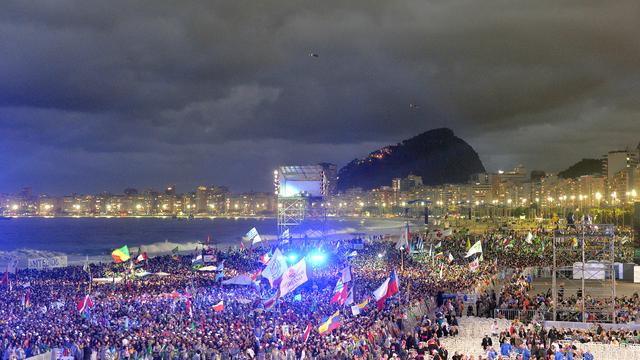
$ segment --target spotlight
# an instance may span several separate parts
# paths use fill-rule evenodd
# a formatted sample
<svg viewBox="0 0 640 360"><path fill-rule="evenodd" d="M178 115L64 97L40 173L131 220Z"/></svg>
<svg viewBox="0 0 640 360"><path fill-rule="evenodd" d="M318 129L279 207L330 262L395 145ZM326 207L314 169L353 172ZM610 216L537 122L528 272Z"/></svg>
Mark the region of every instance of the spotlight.
<svg viewBox="0 0 640 360"><path fill-rule="evenodd" d="M324 253L320 252L314 252L309 255L310 262L314 265L319 265L323 264L326 260L326 256Z"/></svg>
<svg viewBox="0 0 640 360"><path fill-rule="evenodd" d="M295 263L298 258L298 255L294 253L291 253L287 255L287 259L289 263Z"/></svg>

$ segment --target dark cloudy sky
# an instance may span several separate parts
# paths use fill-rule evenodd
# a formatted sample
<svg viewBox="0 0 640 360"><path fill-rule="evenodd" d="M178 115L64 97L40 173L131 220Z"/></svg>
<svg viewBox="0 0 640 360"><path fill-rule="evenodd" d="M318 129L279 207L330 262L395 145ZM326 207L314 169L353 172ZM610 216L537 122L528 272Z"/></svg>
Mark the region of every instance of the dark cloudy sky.
<svg viewBox="0 0 640 360"><path fill-rule="evenodd" d="M560 170L582 157L597 157L609 149L635 146L640 139L640 1L475 0L355 1L114 1L3 1L0 9L0 192L13 192L29 184L35 191L53 193L119 191L128 186L160 188L174 182L183 191L200 184L228 184L234 190L271 190L271 172L277 164L328 161L342 165L375 149L435 127L448 126L475 148L488 169L508 168L520 163L530 168ZM418 103L421 109L411 112L408 103ZM321 55L317 58L308 57L310 50Z"/></svg>

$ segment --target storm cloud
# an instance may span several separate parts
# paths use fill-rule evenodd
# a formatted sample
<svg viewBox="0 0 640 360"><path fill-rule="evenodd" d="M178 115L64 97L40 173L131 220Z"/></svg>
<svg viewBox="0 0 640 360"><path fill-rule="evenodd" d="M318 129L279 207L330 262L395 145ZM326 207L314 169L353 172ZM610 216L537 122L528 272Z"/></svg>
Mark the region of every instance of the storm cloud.
<svg viewBox="0 0 640 360"><path fill-rule="evenodd" d="M637 145L640 126L640 4L636 1L330 1L106 1L60 1L50 2L2 1L0 10L0 192L14 192L23 186L50 193L121 191L124 187L155 188L174 182L183 191L200 184L227 184L235 191L271 189L271 172L278 164L329 161L341 165L380 146L391 144L432 128L448 126L476 149L488 169L508 168L521 163L527 167L552 171L561 169L584 157L599 157L608 150ZM409 109L409 103L419 104L419 109Z"/></svg>

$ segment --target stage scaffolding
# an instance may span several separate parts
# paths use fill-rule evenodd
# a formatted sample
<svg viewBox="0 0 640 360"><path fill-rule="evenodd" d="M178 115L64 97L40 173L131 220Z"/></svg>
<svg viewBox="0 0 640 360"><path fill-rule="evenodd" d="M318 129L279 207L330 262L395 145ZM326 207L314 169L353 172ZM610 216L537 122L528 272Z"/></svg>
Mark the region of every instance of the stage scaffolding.
<svg viewBox="0 0 640 360"><path fill-rule="evenodd" d="M277 198L277 222L278 240L283 241L289 241L308 240L315 241L324 239L327 215L324 203L327 186L327 177L323 167L319 165L304 165L300 166L281 166L274 173L274 185Z"/></svg>
<svg viewBox="0 0 640 360"><path fill-rule="evenodd" d="M614 233L614 226L609 224L598 225L576 225L576 228L555 231L553 239L552 294L552 306L553 320L608 323L615 323L615 300L616 294L614 261L616 241ZM569 296L565 294L566 288L577 289L576 294ZM566 301L573 296L576 300L575 304L571 301Z"/></svg>

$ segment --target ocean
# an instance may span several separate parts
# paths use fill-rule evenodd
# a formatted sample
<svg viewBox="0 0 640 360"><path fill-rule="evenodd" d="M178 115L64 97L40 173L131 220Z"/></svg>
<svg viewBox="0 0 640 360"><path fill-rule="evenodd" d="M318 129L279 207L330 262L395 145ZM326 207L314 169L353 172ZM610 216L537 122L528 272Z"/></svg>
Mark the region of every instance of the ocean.
<svg viewBox="0 0 640 360"><path fill-rule="evenodd" d="M20 264L26 264L27 258L67 255L70 264L82 262L87 256L92 261L101 261L108 260L113 249L126 244L134 254L139 246L151 255L167 254L178 245L180 251L190 251L211 236L211 243L221 247L238 246L243 235L254 226L264 240L274 239L276 234L276 220L272 218L255 219L251 218L207 218L185 219L155 218L14 218L0 221L0 264L4 264L10 258L17 258ZM327 220L325 234L332 236L349 237L353 233L398 235L402 230L402 221L390 219L340 219L332 218Z"/></svg>

